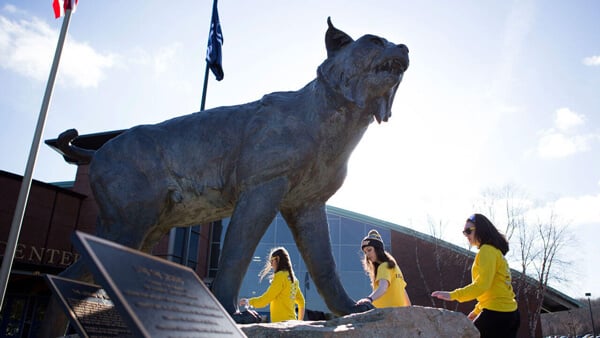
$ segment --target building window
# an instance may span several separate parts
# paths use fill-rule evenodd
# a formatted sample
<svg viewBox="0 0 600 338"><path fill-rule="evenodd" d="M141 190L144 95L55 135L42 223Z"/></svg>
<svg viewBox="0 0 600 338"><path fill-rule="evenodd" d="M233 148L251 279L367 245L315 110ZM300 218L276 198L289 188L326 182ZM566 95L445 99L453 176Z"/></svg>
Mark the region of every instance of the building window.
<svg viewBox="0 0 600 338"><path fill-rule="evenodd" d="M333 254L341 281L349 296L355 299L360 299L371 292L370 280L364 271L362 265L363 255L359 245L370 229L376 229L381 235L387 250L389 250L391 237L390 230L379 226L328 212L327 217ZM239 297L252 297L261 295L269 285L266 279L260 282L258 275L265 265L267 255L273 247L284 246L289 252L294 271L300 282L307 303L306 307L312 310L329 311L315 288L311 277L301 256L291 233L285 221L281 215L277 214L255 250L250 264L242 282ZM218 269L218 263L223 241L229 222L229 218L225 218L218 226L213 225L211 244L209 278L214 278Z"/></svg>
<svg viewBox="0 0 600 338"><path fill-rule="evenodd" d="M216 275L218 270L221 248L221 244L223 241L225 233L224 228L225 230L229 222L229 217L220 221L213 222L211 225L210 242L210 250L208 260L209 268L208 275L208 279L206 282L208 286L212 281Z"/></svg>
<svg viewBox="0 0 600 338"><path fill-rule="evenodd" d="M167 257L169 260L189 267L194 270L195 270L198 264L198 255L199 247L198 247L200 236L200 225L189 227L181 227L172 229L171 234L169 248L169 253Z"/></svg>

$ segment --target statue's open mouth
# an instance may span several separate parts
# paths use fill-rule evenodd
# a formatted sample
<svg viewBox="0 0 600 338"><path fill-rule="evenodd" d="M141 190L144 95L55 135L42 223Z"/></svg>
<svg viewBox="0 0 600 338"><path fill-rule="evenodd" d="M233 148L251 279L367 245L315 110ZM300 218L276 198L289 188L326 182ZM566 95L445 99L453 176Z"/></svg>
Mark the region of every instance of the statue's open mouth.
<svg viewBox="0 0 600 338"><path fill-rule="evenodd" d="M376 72L385 72L390 73L396 75L400 75L404 73L408 67L408 61L403 58L394 58L386 61L374 68Z"/></svg>

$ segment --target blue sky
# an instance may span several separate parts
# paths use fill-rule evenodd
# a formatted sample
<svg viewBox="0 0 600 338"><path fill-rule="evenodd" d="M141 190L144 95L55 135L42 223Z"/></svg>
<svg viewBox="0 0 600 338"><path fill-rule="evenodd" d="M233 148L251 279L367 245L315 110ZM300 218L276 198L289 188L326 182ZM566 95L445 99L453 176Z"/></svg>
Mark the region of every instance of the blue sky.
<svg viewBox="0 0 600 338"><path fill-rule="evenodd" d="M563 250L572 263L571 282L555 287L576 298L587 292L600 297L598 228L600 217L600 4L596 1L403 1L355 1L220 1L219 10L225 43L223 47L224 81L218 82L210 75L206 108L246 103L274 91L299 89L316 77L316 67L325 59L324 36L328 15L336 26L355 38L371 33L410 47L411 64L398 91L388 124L373 124L353 154L346 183L331 200L330 204L429 233L431 221L443 225L440 236L459 245L467 245L459 233L467 216L476 209L476 198L486 189L510 184L525 193L522 202L530 208L532 217L545 218L552 209L570 228L575 238ZM181 0L167 7L164 1L81 1L72 19L46 124L43 139L55 138L60 132L74 127L84 134L127 128L140 124L154 123L199 110L212 1ZM0 169L23 175L62 19L54 20L50 1L0 1ZM48 182L74 180L75 168L50 148L42 144L33 178Z"/></svg>

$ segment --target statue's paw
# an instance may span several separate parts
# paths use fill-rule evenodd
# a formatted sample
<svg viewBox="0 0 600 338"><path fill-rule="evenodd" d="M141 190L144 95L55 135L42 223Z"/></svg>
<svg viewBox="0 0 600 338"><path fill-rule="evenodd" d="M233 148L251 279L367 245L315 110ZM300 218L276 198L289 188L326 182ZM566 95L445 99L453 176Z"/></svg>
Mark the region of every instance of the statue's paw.
<svg viewBox="0 0 600 338"><path fill-rule="evenodd" d="M245 324L260 323L262 320L261 316L255 311L253 310L247 310L240 312L236 312L232 315L231 316L234 321L238 324Z"/></svg>
<svg viewBox="0 0 600 338"><path fill-rule="evenodd" d="M375 308L372 303L368 302L363 303L354 305L351 309L351 313L360 313L365 312L371 310Z"/></svg>

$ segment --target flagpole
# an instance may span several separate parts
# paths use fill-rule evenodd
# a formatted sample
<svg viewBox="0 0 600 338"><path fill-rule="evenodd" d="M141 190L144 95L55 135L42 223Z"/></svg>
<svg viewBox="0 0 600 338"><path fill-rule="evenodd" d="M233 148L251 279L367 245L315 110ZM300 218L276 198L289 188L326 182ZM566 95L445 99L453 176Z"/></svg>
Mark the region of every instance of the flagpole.
<svg viewBox="0 0 600 338"><path fill-rule="evenodd" d="M27 201L32 181L32 176L48 111L61 55L69 24L72 10L67 8L58 41L51 70L47 84L34 136L32 143L26 168L23 178L11 227L0 271L0 310L3 310L4 303L4 299L20 232Z"/></svg>
<svg viewBox="0 0 600 338"><path fill-rule="evenodd" d="M209 68L208 61L206 61L206 65L205 69L204 80L202 96L201 102L200 111L203 111L205 108L205 102L206 98L207 86L209 75Z"/></svg>

